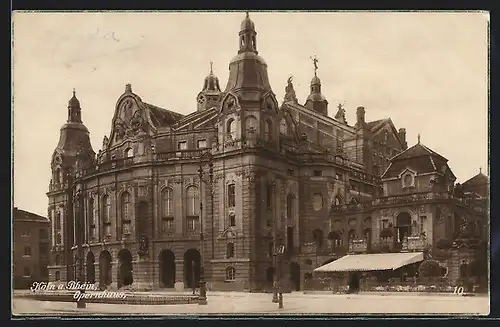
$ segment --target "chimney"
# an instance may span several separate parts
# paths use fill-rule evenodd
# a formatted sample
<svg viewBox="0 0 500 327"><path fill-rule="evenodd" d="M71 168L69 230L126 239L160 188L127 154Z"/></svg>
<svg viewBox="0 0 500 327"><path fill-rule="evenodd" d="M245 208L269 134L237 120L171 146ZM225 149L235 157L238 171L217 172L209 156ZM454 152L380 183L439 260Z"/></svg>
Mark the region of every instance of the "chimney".
<svg viewBox="0 0 500 327"><path fill-rule="evenodd" d="M356 125L360 127L364 125L365 123L365 109L363 106L359 106L356 113L357 115L357 120Z"/></svg>
<svg viewBox="0 0 500 327"><path fill-rule="evenodd" d="M400 128L398 134L399 137L403 145L403 149L405 150L407 149L406 134L406 129L404 128Z"/></svg>

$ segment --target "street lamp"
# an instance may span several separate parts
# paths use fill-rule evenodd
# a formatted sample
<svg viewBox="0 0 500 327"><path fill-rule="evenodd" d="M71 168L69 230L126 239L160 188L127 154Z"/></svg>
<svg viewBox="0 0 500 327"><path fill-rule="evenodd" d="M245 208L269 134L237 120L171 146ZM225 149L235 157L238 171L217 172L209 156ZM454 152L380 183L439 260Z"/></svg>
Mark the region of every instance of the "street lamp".
<svg viewBox="0 0 500 327"><path fill-rule="evenodd" d="M202 190L203 176L204 172L203 170L204 158L208 159L209 170L210 178L210 182L212 182L213 177L213 165L210 150L206 150L200 157L199 169L198 169L200 184L200 247L200 279L199 284L200 286L199 305L207 305L206 284L204 276L204 245L203 210L203 203ZM212 187L212 185L209 186Z"/></svg>
<svg viewBox="0 0 500 327"><path fill-rule="evenodd" d="M277 238L276 213L274 199L274 194L276 194L276 183L274 180L272 183L272 195L267 195L271 198L272 218L272 222L273 244L272 252L273 258L273 294L272 303L279 303L278 292L278 283L277 260Z"/></svg>
<svg viewBox="0 0 500 327"><path fill-rule="evenodd" d="M81 192L77 194L78 207L77 205L78 210L76 215L73 215L77 218L77 222L75 225L77 229L77 233L75 233L77 238L77 245L78 267L78 281L83 284L84 280L84 272L83 265L84 267L83 258L84 257L83 250L83 237L82 232L84 232L82 226L83 228L84 210L84 198ZM77 302L77 308L86 308L85 296L81 296L81 297ZM85 288L82 288L80 291L81 295L85 293Z"/></svg>

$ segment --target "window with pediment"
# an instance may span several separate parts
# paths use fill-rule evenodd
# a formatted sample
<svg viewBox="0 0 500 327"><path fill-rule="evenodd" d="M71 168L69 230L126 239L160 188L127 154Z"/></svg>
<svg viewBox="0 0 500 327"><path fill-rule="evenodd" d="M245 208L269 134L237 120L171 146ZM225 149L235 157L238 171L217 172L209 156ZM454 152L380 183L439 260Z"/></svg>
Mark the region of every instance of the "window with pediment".
<svg viewBox="0 0 500 327"><path fill-rule="evenodd" d="M187 202L186 203L187 215L190 216L198 216L199 212L199 195L198 188L194 186L191 186L187 188L186 193L186 198Z"/></svg>
<svg viewBox="0 0 500 327"><path fill-rule="evenodd" d="M173 216L173 191L171 188L167 187L162 190L161 195L161 205L162 217L169 217Z"/></svg>

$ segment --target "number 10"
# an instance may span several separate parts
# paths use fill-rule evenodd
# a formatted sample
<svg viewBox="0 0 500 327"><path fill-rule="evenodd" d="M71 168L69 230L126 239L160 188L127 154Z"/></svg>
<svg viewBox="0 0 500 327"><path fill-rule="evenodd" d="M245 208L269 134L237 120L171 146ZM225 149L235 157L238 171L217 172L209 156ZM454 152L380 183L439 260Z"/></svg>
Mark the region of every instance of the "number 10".
<svg viewBox="0 0 500 327"><path fill-rule="evenodd" d="M462 295L464 292L464 287L459 287L455 286L454 289L453 293L458 295Z"/></svg>

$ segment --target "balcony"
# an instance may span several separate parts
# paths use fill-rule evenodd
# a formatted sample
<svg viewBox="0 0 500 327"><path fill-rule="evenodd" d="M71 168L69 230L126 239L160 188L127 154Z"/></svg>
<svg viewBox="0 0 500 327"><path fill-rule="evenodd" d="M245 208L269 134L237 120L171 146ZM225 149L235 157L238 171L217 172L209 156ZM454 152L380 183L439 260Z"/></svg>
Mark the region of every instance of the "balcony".
<svg viewBox="0 0 500 327"><path fill-rule="evenodd" d="M367 211L372 209L372 204L370 203L355 203L357 204L337 205L332 205L330 208L330 214L333 215L339 213L348 212L352 212Z"/></svg>
<svg viewBox="0 0 500 327"><path fill-rule="evenodd" d="M373 203L375 205L384 205L405 204L434 200L438 200L449 199L451 198L450 194L444 192L440 193L430 192L426 192L424 193L412 194L395 196L383 197L374 200Z"/></svg>

